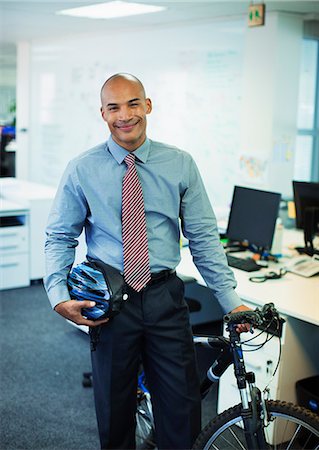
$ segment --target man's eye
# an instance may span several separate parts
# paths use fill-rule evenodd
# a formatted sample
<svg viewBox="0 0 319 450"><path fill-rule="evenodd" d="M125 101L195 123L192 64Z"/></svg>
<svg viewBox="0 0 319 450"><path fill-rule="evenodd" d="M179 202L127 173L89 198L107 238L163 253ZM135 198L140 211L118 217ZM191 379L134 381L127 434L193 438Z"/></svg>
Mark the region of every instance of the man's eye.
<svg viewBox="0 0 319 450"><path fill-rule="evenodd" d="M138 103L131 103L130 106L135 107L139 105Z"/></svg>
<svg viewBox="0 0 319 450"><path fill-rule="evenodd" d="M117 109L117 107L113 106L115 107L108 107L108 111L116 111Z"/></svg>

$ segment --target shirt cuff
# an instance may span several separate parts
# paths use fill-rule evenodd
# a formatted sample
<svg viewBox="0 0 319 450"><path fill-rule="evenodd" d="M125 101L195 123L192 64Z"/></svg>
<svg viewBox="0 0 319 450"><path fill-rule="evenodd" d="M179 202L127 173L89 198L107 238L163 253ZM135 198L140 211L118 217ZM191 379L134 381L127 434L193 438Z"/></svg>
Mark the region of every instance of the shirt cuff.
<svg viewBox="0 0 319 450"><path fill-rule="evenodd" d="M221 294L214 294L220 305L224 313L227 314L231 312L234 309L242 305L243 303L238 295L233 288Z"/></svg>
<svg viewBox="0 0 319 450"><path fill-rule="evenodd" d="M52 309L54 309L56 305L62 302L67 301L71 299L69 293L68 289L65 283L61 282L50 288L47 294L52 307Z"/></svg>

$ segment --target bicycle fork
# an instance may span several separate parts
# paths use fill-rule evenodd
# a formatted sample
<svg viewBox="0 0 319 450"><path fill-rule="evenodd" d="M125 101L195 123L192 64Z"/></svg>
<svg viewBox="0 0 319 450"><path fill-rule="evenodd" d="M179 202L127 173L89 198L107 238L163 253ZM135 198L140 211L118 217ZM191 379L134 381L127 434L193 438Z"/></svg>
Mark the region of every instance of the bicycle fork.
<svg viewBox="0 0 319 450"><path fill-rule="evenodd" d="M255 376L253 372L246 373L242 349L239 336L234 327L230 332L231 349L233 354L235 376L237 381L237 385L240 393L242 408L241 414L243 419L245 437L248 450L264 450L268 448L264 433L264 427L263 416L265 412L262 406L261 392L255 385Z"/></svg>

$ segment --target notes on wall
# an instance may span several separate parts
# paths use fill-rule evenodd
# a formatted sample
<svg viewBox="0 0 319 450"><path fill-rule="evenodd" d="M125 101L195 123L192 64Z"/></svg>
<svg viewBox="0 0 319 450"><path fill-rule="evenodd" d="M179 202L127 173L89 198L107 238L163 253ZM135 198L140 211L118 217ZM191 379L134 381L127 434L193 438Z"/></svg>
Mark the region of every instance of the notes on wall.
<svg viewBox="0 0 319 450"><path fill-rule="evenodd" d="M240 172L242 175L242 179L250 183L258 184L262 184L266 181L269 164L267 159L256 158L255 156L242 154L239 160Z"/></svg>

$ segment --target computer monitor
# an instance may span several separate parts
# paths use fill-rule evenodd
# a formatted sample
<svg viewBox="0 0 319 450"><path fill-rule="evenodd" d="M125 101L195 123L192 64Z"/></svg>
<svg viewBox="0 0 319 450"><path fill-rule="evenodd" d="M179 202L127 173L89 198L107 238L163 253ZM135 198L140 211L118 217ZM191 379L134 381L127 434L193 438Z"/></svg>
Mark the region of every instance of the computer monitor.
<svg viewBox="0 0 319 450"><path fill-rule="evenodd" d="M302 253L307 253L309 254L318 253L318 251L314 251L313 246L313 239L315 234L319 232L319 183L313 182L306 182L293 180L293 187L296 216L296 227L304 230L305 248L296 248Z"/></svg>
<svg viewBox="0 0 319 450"><path fill-rule="evenodd" d="M296 227L302 229L304 228L304 220L305 212L306 208L315 207L319 207L319 183L313 182L309 182L297 181L293 180L293 189L295 206L296 214Z"/></svg>
<svg viewBox="0 0 319 450"><path fill-rule="evenodd" d="M281 198L281 194L277 193L238 186L234 186L234 190L226 235L229 240L240 242L246 242L250 245L257 247L259 251L271 249L276 222L278 216L279 206Z"/></svg>

